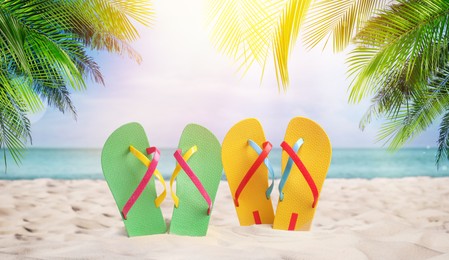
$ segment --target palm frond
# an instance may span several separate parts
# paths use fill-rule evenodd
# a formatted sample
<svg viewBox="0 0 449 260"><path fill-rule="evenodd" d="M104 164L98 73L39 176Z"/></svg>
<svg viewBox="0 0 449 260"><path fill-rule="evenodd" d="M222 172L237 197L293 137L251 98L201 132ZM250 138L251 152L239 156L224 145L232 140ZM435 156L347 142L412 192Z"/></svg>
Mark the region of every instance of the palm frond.
<svg viewBox="0 0 449 260"><path fill-rule="evenodd" d="M128 44L138 37L138 33L131 20L147 25L151 22L152 16L151 4L146 0L133 0L129 1L117 0L75 0L71 1L57 0L24 1L18 0L0 1L0 149L4 149L4 157L6 166L6 151L10 153L15 162L19 164L26 143L31 140L31 134L30 123L26 115L27 112L35 112L42 108L42 101L47 102L50 106L58 108L62 112L70 111L76 119L76 110L70 98L70 88L76 91L86 87L85 80L90 78L99 83L104 84L102 75L99 67L95 60L87 54L86 48L126 54L140 63L141 56Z"/></svg>
<svg viewBox="0 0 449 260"><path fill-rule="evenodd" d="M31 31L27 40L30 47L30 52L29 57L31 57L30 63L37 63L40 67L45 67L46 75L39 74L45 78L55 77L62 77L66 83L76 90L85 89L86 86L81 74L76 65L72 60L70 56L61 46L45 36ZM33 73L33 78L37 78L37 75ZM74 45L76 43L72 41Z"/></svg>
<svg viewBox="0 0 449 260"><path fill-rule="evenodd" d="M40 82L36 81L33 88L35 92L39 95L42 100L47 102L50 107L55 107L63 113L67 112L67 111L71 113L76 120L77 116L76 109L70 97L70 93L67 88L63 85L57 87L51 86L45 86L44 84L40 84Z"/></svg>
<svg viewBox="0 0 449 260"><path fill-rule="evenodd" d="M403 0L368 21L357 36L356 41L357 46L348 59L350 74L355 77L351 87L350 101L357 102L366 96L373 95L372 104L360 123L362 129L375 118L382 118L386 120L379 131L378 140L383 140L390 150L396 150L412 140L442 116L449 106L449 40L449 34L447 25L449 21L449 2L438 0L407 1ZM437 163L445 151L445 126L443 121L440 127L439 153L437 155Z"/></svg>
<svg viewBox="0 0 449 260"><path fill-rule="evenodd" d="M274 27L279 18L279 11L282 7L282 3L286 0L278 1L252 0L219 0L215 1L210 1L209 12L209 24L212 28L211 33L211 39L216 48L221 52L241 62L242 67L248 67L255 61L263 66L265 62L272 43L272 39L274 31Z"/></svg>
<svg viewBox="0 0 449 260"><path fill-rule="evenodd" d="M298 37L299 31L312 0L285 0L277 1L255 0L220 0L211 2L209 23L212 27L211 38L213 43L219 51L239 61L246 70L255 62L262 66L262 78L268 58L273 56L278 87L285 90L289 84L288 63L290 54L295 44Z"/></svg>
<svg viewBox="0 0 449 260"><path fill-rule="evenodd" d="M38 95L33 91L32 86L32 82L29 78L21 76L16 76L9 79L10 86L16 91L12 92L9 92L11 96L15 99L22 99L23 106L25 111L35 113L41 111L44 107L42 102Z"/></svg>
<svg viewBox="0 0 449 260"><path fill-rule="evenodd" d="M337 52L343 51L354 37L361 29L368 20L375 15L377 11L385 8L393 1L389 0L342 0L338 1L328 0L320 0L313 3L307 15L305 27L304 42L308 48L313 48L320 42L327 37L332 38L333 50Z"/></svg>
<svg viewBox="0 0 449 260"><path fill-rule="evenodd" d="M273 44L273 53L278 87L282 86L285 91L289 84L289 76L288 65L290 53L295 45L298 37L299 31L301 27L312 0L289 0L285 6L276 29Z"/></svg>
<svg viewBox="0 0 449 260"><path fill-rule="evenodd" d="M444 159L449 160L449 110L446 110L446 112L443 117L440 124L439 129L438 149L437 151L436 158L436 162L437 168L440 164L442 159Z"/></svg>
<svg viewBox="0 0 449 260"><path fill-rule="evenodd" d="M397 113L383 113L388 120L379 131L379 139L390 141L389 149L396 149L402 146L407 142L411 140L426 129L446 111L449 106L449 65L442 68L429 79L429 85L423 89L414 89L406 103L402 102L400 109Z"/></svg>
<svg viewBox="0 0 449 260"><path fill-rule="evenodd" d="M378 136L379 140L386 140L389 144L389 149L395 150L414 139L419 134L425 130L439 117L444 110L445 106L449 105L449 98L447 94L443 96L442 95L434 94L427 98L421 96L421 100L416 99L413 103L409 101L409 107L403 106L400 112L394 116L386 116L387 121L381 128Z"/></svg>
<svg viewBox="0 0 449 260"><path fill-rule="evenodd" d="M28 80L58 77L62 78L75 89L80 89L85 88L85 84L79 71L71 59L70 54L66 50L70 49L70 45L80 45L80 43L75 39L71 33L62 31L58 27L48 23L47 16L42 11L40 5L29 5L18 1L15 3L22 3L24 9L14 8L9 11L8 16L21 31L24 34L20 41L15 43L23 52L25 65L17 62L9 66L9 70L14 70L14 75L30 77ZM4 44L0 44L0 49L11 49L12 43ZM1 7L5 10L12 3L7 3ZM67 46L65 51L62 46ZM30 16L25 17L26 13Z"/></svg>
<svg viewBox="0 0 449 260"><path fill-rule="evenodd" d="M132 18L138 22L146 26L149 26L153 18L154 12L152 11L151 4L148 0L133 0L129 1L117 0L93 0L87 1L77 0L66 4L74 6L77 11L76 17L73 17L75 24L82 24L91 26L95 32L103 32L103 33L115 35L118 39L126 41L132 41L137 39L139 35L136 29L128 17ZM64 1L59 2L64 3Z"/></svg>
<svg viewBox="0 0 449 260"><path fill-rule="evenodd" d="M11 60L20 65L25 72L29 72L29 70L26 53L23 47L25 41L26 33L23 27L18 20L13 17L0 8L0 48L3 50L0 55L4 61Z"/></svg>
<svg viewBox="0 0 449 260"><path fill-rule="evenodd" d="M370 106L360 121L359 126L362 132L368 124L372 122L372 120L379 119L385 115L389 115L391 117L398 114L402 108L403 104L406 104L406 97L409 93L406 92L407 88L403 88L401 89L395 85L388 84L378 91L371 101L371 105Z"/></svg>
<svg viewBox="0 0 449 260"><path fill-rule="evenodd" d="M127 41L119 39L114 35L109 33L103 32L97 32L92 35L84 40L84 44L88 46L94 50L105 50L109 52L116 53L120 55L126 55L140 64L142 60L142 58L140 54L132 48L132 47Z"/></svg>
<svg viewBox="0 0 449 260"><path fill-rule="evenodd" d="M356 41L357 47L352 51L348 60L350 76L355 76L354 80L351 85L350 102L357 102L366 97L375 93L387 80L399 83L400 80L412 81L419 85L426 83L427 79L442 63L448 59L448 42L449 2L442 0L424 0L404 3L403 1L380 14L366 23L366 25L357 36Z"/></svg>
<svg viewBox="0 0 449 260"><path fill-rule="evenodd" d="M0 96L4 97L7 96L7 100L2 98L0 101L0 147L3 151L3 155L5 167L5 172L7 168L7 162L6 155L8 151L12 158L18 165L20 163L23 156L23 152L26 147L27 140L31 141L31 124L26 115L26 110L24 110L23 105L20 100L15 100L10 97L0 85Z"/></svg>
<svg viewBox="0 0 449 260"><path fill-rule="evenodd" d="M100 67L91 56L88 55L86 49L81 45L73 45L71 44L67 45L63 44L62 47L70 57L85 80L91 80L97 83L104 85L104 81L103 76L100 70Z"/></svg>

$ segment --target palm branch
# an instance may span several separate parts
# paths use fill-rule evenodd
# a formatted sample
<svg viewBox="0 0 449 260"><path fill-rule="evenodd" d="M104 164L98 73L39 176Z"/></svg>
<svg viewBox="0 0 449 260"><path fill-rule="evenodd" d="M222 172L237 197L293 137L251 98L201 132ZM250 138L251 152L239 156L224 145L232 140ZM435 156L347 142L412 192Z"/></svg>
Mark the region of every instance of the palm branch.
<svg viewBox="0 0 449 260"><path fill-rule="evenodd" d="M26 106L22 100L20 95L14 92L18 90L10 86L9 88L3 87L11 84L8 82L4 82L5 76L2 72L0 75L0 147L3 151L3 156L6 172L7 164L7 150L16 163L20 163L22 156L23 149L25 148L25 144L29 139L31 142L31 125L29 120L26 115L26 111L24 109Z"/></svg>
<svg viewBox="0 0 449 260"><path fill-rule="evenodd" d="M350 75L355 77L352 83L350 100L356 102L376 92L388 81L398 83L402 80L413 82L413 86L425 83L427 79L448 57L448 40L447 27L449 16L449 2L442 0L424 0L422 1L402 1L398 4L391 6L391 9L382 11L379 15L367 22L365 27L360 32L355 39L356 47L351 53L348 59Z"/></svg>
<svg viewBox="0 0 449 260"><path fill-rule="evenodd" d="M379 11L384 9L391 4L392 0L343 0L339 1L327 0L320 0L313 3L307 15L304 31L304 42L308 48L313 48L325 38L327 42L332 36L332 44L334 52L339 52L344 50L359 31L364 27L365 23Z"/></svg>
<svg viewBox="0 0 449 260"><path fill-rule="evenodd" d="M96 82L103 84L103 77L95 60L87 54L86 49L104 50L121 54L125 53L139 62L141 58L138 54L128 43L138 38L138 33L131 19L148 26L151 21L151 6L148 1L138 0L127 1L111 0L77 0L73 1L55 0L29 1L11 0L0 2L0 115L1 119L0 132L0 148L5 151L4 156L9 152L16 163L20 162L23 149L31 138L31 129L26 113L39 111L43 107L42 100L63 112L70 111L76 119L76 110L70 98L70 92L86 88L86 79L92 79Z"/></svg>
<svg viewBox="0 0 449 260"><path fill-rule="evenodd" d="M211 37L214 44L218 50L240 62L240 67L247 69L256 61L262 68L262 77L268 58L273 57L275 68L279 88L283 87L285 90L289 83L288 63L290 54L295 44L298 37L299 31L312 0L283 0L279 1L247 0L221 0L217 1L211 1L211 7L209 12L212 31Z"/></svg>
<svg viewBox="0 0 449 260"><path fill-rule="evenodd" d="M280 9L282 8L282 1L266 1L244 0L218 0L216 1L210 1L209 12L209 23L212 27L211 34L211 39L216 48L221 52L240 62L242 67L248 68L255 62L262 66L265 64L271 45L272 38L274 34L274 26L278 19Z"/></svg>
<svg viewBox="0 0 449 260"><path fill-rule="evenodd" d="M438 150L437 151L436 158L436 162L437 166L439 166L441 162L442 158L443 159L449 160L449 112L447 109L446 112L442 118L439 128Z"/></svg>
<svg viewBox="0 0 449 260"><path fill-rule="evenodd" d="M219 51L237 60L246 71L255 61L262 66L262 78L268 58L273 57L278 87L286 90L289 84L289 70L288 65L290 55L297 41L302 25L306 24L305 42L308 47L313 47L328 35L333 35L334 50L339 51L343 50L354 36L363 26L366 21L374 15L378 9L385 8L392 0L345 0L341 1L321 0L315 2L311 0L293 0L273 1L251 0L234 0L228 1L227 0L211 1L211 6L209 14L212 27L212 41Z"/></svg>
<svg viewBox="0 0 449 260"><path fill-rule="evenodd" d="M378 136L379 140L383 140L388 144L390 149L398 149L421 133L433 123L443 116L440 126L440 137L438 141L437 165L443 156L447 156L448 152L447 139L447 114L449 106L448 80L449 76L449 38L447 25L449 21L449 3L445 1L436 1L424 0L422 1L401 1L369 21L356 38L357 46L349 58L350 70L355 76L350 97L352 101L358 101L367 96L374 95L372 105L361 122L362 128L374 118L383 118L387 120L381 128Z"/></svg>

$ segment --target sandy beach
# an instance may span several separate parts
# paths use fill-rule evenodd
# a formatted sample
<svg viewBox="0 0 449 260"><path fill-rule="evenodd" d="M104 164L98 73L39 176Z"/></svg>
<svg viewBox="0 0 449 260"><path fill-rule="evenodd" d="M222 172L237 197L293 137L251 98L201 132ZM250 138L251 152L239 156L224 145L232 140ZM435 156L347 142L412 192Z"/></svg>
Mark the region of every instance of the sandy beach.
<svg viewBox="0 0 449 260"><path fill-rule="evenodd" d="M185 237L168 234L128 238L112 197L105 181L81 180L68 181L47 179L14 181L0 181L0 259L32 258L45 259L49 258L92 259L102 258L111 259L134 258L169 259L315 259L449 259L449 178L437 178L421 177L417 178L360 180L328 179L325 183L311 232L293 232L273 230L269 225L239 227L227 183L221 181L207 237ZM168 223L172 212L173 203L169 195L161 208ZM272 197L275 206L278 194L274 193Z"/></svg>

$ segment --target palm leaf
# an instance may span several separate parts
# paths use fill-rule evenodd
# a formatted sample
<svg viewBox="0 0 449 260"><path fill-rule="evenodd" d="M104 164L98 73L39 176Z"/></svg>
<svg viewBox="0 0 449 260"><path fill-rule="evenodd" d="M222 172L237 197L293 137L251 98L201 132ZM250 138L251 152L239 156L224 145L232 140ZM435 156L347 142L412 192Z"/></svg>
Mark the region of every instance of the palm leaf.
<svg viewBox="0 0 449 260"><path fill-rule="evenodd" d="M70 98L70 93L66 87L62 85L58 87L52 87L46 86L37 81L34 85L33 90L39 95L42 100L47 102L50 107L55 107L63 113L69 111L76 120L77 117L76 109Z"/></svg>
<svg viewBox="0 0 449 260"><path fill-rule="evenodd" d="M104 83L98 64L86 53L86 48L127 54L139 62L141 58L128 43L138 37L138 33L131 19L149 26L152 15L151 6L148 1L140 0L125 1L119 0L77 0L71 1L57 0L24 1L18 0L0 1L0 147L4 152L5 166L7 150L15 162L19 163L26 143L31 140L30 123L25 113L42 109L42 100L63 112L70 111L76 119L76 110L70 98L69 88L77 91L86 87L85 80L90 78L99 83Z"/></svg>
<svg viewBox="0 0 449 260"><path fill-rule="evenodd" d="M394 116L386 117L388 121L384 124L379 132L378 140L386 140L389 144L390 149L394 150L409 142L429 127L441 114L449 104L449 94L433 93L427 97L421 96L414 100L414 102L409 102L409 107L403 106L400 113Z"/></svg>
<svg viewBox="0 0 449 260"><path fill-rule="evenodd" d="M382 112L388 120L383 126L379 133L379 138L390 142L389 149L396 149L402 146L407 142L411 140L426 129L446 111L449 104L449 67L446 66L437 72L431 79L430 84L424 89L415 89L410 94L408 99L402 98L407 102L398 103L394 103L400 110L396 113L392 113ZM390 105L392 104L391 99L386 102ZM387 107L380 105L385 109Z"/></svg>
<svg viewBox="0 0 449 260"><path fill-rule="evenodd" d="M20 65L25 72L29 71L27 59L23 46L25 41L26 33L23 27L18 20L8 14L0 7L0 47L3 51L1 53L3 60L12 60L16 63Z"/></svg>
<svg viewBox="0 0 449 260"><path fill-rule="evenodd" d="M305 26L304 42L308 48L314 48L319 42L328 37L332 37L333 49L336 52L343 51L354 37L363 27L368 20L376 14L376 11L386 8L393 1L389 0L342 0L338 1L330 0L320 0L313 3L307 15L307 20Z"/></svg>
<svg viewBox="0 0 449 260"><path fill-rule="evenodd" d="M295 46L298 35L306 14L312 1L310 0L289 0L285 6L279 21L275 30L275 34L273 44L274 61L276 72L276 76L279 89L281 85L285 91L289 83L289 78L288 63L290 54L294 46Z"/></svg>
<svg viewBox="0 0 449 260"><path fill-rule="evenodd" d="M406 96L409 93L406 93L395 85L390 84L384 87L376 93L376 95L372 98L371 103L372 103L360 121L359 126L362 132L368 124L372 122L372 120L381 118L385 115L391 115L389 116L397 115L400 111L403 105L406 104Z"/></svg>
<svg viewBox="0 0 449 260"><path fill-rule="evenodd" d="M23 108L24 106L20 100L15 100L10 97L6 102L3 98L0 102L0 149L3 149L3 154L5 166L5 172L7 168L7 160L6 153L8 152L18 165L21 161L27 140L31 140L31 126L30 122L26 116L26 112ZM0 88L0 97L8 96L4 88Z"/></svg>
<svg viewBox="0 0 449 260"><path fill-rule="evenodd" d="M126 55L140 64L142 58L140 54L132 48L130 44L126 41L118 38L114 35L106 32L97 32L92 35L84 40L84 44L85 44L94 50L105 50L109 52L117 53L121 55Z"/></svg>
<svg viewBox="0 0 449 260"><path fill-rule="evenodd" d="M388 80L398 84L400 80L412 81L419 85L425 83L427 79L448 57L448 29L447 25L449 21L449 2L442 0L422 0L392 5L391 10L384 11L376 17L367 22L365 27L357 36L356 41L357 47L352 51L348 60L350 76L355 77L351 85L350 101L357 102L374 93Z"/></svg>
<svg viewBox="0 0 449 260"><path fill-rule="evenodd" d="M146 26L150 25L154 13L151 8L151 3L146 0L134 0L130 1L116 0L94 0L86 1L79 0L69 3L65 3L66 5L70 5L75 7L74 17L72 17L73 21L73 25L81 24L82 26L80 32L87 26L92 27L93 31L112 35L121 40L128 41L132 41L137 39L139 35L136 29L128 17L132 18L138 22ZM64 3L64 1L60 1L60 3Z"/></svg>
<svg viewBox="0 0 449 260"><path fill-rule="evenodd" d="M221 52L241 62L241 67L248 67L255 61L262 66L264 65L272 43L272 38L274 34L274 27L279 18L279 12L282 7L283 1L245 0L219 0L215 1L210 1L209 12L209 23L212 28L211 33L211 39L216 48Z"/></svg>
<svg viewBox="0 0 449 260"><path fill-rule="evenodd" d="M439 166L443 158L447 160L449 160L449 110L447 110L443 117L441 122L440 124L439 131L438 148L436 156L436 162L437 166Z"/></svg>
<svg viewBox="0 0 449 260"><path fill-rule="evenodd" d="M350 98L351 101L358 101L369 95L374 95L372 105L361 121L361 129L374 118L385 118L386 122L382 126L378 134L378 140L382 140L393 150L397 149L412 140L426 129L446 111L449 106L448 78L449 72L449 37L447 25L449 21L449 3L445 1L436 1L425 0L421 1L402 1L368 21L358 35L356 40L357 46L348 59L351 74L355 75ZM442 123L440 131L440 150L444 152L444 126Z"/></svg>
<svg viewBox="0 0 449 260"><path fill-rule="evenodd" d="M33 91L32 86L32 81L25 77L21 76L16 76L8 80L11 85L11 88L15 89L14 94L16 95L11 95L17 99L21 98L24 106L23 108L26 112L30 112L35 113L41 111L44 107L42 102L39 96ZM11 94L13 92L8 92Z"/></svg>
<svg viewBox="0 0 449 260"><path fill-rule="evenodd" d="M248 69L255 61L264 68L272 51L278 84L279 88L283 87L284 91L289 84L288 65L289 56L297 40L300 28L312 0L293 0L273 1L251 0L221 0L217 1L211 1L210 16L209 20L212 27L211 39L214 44L219 51L241 62L241 67Z"/></svg>

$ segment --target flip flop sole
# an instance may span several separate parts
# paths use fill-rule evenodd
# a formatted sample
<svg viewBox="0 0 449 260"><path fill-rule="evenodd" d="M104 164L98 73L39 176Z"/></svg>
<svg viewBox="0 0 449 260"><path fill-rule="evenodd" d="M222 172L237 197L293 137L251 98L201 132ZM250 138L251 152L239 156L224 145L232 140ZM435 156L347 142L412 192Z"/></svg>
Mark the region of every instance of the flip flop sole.
<svg viewBox="0 0 449 260"><path fill-rule="evenodd" d="M304 141L297 154L306 167L315 183L319 193L320 193L330 165L332 150L329 138L323 129L315 122L307 118L301 117L295 117L290 122L287 128L284 140L291 146L302 137ZM316 210L312 205L314 200L313 195L307 182L300 171L294 163L283 190L284 194L284 201L279 201L273 225L273 229L290 230L309 230ZM282 169L285 169L289 157L287 153L283 151L282 158Z"/></svg>
<svg viewBox="0 0 449 260"><path fill-rule="evenodd" d="M185 127L181 136L178 148L185 152L192 147L196 145L198 149L187 162L190 167L198 178L210 197L213 205L221 178L223 169L221 161L221 145L217 138L207 129L199 125L194 124L190 124ZM185 172L181 170L178 175L176 181L176 193L179 198L179 206L174 208L170 228L170 233L173 234L193 236L205 236L207 232L210 219L210 215L207 215L208 205L195 185Z"/></svg>
<svg viewBox="0 0 449 260"><path fill-rule="evenodd" d="M143 128L139 123L128 123L115 130L108 138L102 150L101 161L104 177L111 191L120 212L142 179L147 169L135 156L130 153L129 148L131 145L144 154L146 154L145 149L149 147L148 141ZM153 177L148 184L129 212L126 220L123 219L129 237L165 233L167 228L162 214L160 208L156 207L154 201L157 196Z"/></svg>
<svg viewBox="0 0 449 260"><path fill-rule="evenodd" d="M225 174L233 197L240 183L247 172L258 157L257 153L248 143L249 138L261 147L266 140L261 124L257 119L251 118L240 121L229 130L223 141L222 148L222 158ZM256 171L239 197L239 205L236 209L240 225L245 226L256 224L272 224L274 216L271 199L266 199L266 191L268 187L268 169L262 164Z"/></svg>

